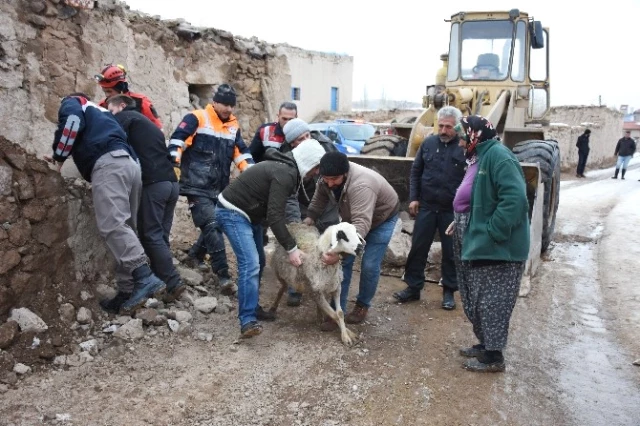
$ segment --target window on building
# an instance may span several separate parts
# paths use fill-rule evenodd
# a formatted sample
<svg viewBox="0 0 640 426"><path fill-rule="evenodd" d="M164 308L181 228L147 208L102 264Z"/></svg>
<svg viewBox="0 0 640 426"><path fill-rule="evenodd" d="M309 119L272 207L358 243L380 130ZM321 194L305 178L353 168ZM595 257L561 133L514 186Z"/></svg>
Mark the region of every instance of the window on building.
<svg viewBox="0 0 640 426"><path fill-rule="evenodd" d="M331 103L330 108L331 106L331 111L338 111L339 101L339 91L338 87L331 87Z"/></svg>
<svg viewBox="0 0 640 426"><path fill-rule="evenodd" d="M291 94L291 99L294 100L299 101L300 99L300 88L298 87L292 87Z"/></svg>

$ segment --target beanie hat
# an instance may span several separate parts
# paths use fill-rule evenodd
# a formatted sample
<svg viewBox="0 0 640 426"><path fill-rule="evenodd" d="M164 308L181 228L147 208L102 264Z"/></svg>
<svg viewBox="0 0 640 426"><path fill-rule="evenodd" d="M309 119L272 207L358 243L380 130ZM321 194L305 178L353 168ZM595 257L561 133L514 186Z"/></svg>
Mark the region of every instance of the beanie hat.
<svg viewBox="0 0 640 426"><path fill-rule="evenodd" d="M323 176L327 176L331 177L338 176L346 174L349 170L349 163L348 159L346 155L340 152L330 152L323 156L320 162L320 174Z"/></svg>
<svg viewBox="0 0 640 426"><path fill-rule="evenodd" d="M306 139L302 143L292 150L292 153L297 165L301 177L304 178L308 172L319 165L322 157L325 155L325 151L319 142L314 139Z"/></svg>
<svg viewBox="0 0 640 426"><path fill-rule="evenodd" d="M303 120L298 118L293 119L288 121L283 128L285 139L287 143L292 143L305 132L310 132L310 129L307 123Z"/></svg>
<svg viewBox="0 0 640 426"><path fill-rule="evenodd" d="M217 89L216 93L214 94L213 101L219 103L230 106L235 107L236 103L236 93L233 87L225 83L220 85Z"/></svg>

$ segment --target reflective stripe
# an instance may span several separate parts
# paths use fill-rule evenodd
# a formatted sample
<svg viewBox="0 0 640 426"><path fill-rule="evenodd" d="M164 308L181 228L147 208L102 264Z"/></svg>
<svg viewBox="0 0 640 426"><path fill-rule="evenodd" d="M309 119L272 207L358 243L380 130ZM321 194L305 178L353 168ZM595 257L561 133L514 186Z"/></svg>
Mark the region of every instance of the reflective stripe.
<svg viewBox="0 0 640 426"><path fill-rule="evenodd" d="M201 127L196 130L196 134L203 134L219 138L228 140L235 141L235 135L232 135L228 133L218 132L217 132L211 128L210 128Z"/></svg>
<svg viewBox="0 0 640 426"><path fill-rule="evenodd" d="M178 139L171 139L169 142L169 146L176 146L184 149L185 143L186 142Z"/></svg>
<svg viewBox="0 0 640 426"><path fill-rule="evenodd" d="M264 127L263 138L263 145L267 146L265 145L268 143L270 135L270 125Z"/></svg>
<svg viewBox="0 0 640 426"><path fill-rule="evenodd" d="M252 156L250 153L246 153L240 155L234 159L234 163L236 164L240 164L242 162L246 160L252 160Z"/></svg>
<svg viewBox="0 0 640 426"><path fill-rule="evenodd" d="M282 143L280 142L268 141L264 141L263 144L266 148L270 147L278 149L282 146Z"/></svg>

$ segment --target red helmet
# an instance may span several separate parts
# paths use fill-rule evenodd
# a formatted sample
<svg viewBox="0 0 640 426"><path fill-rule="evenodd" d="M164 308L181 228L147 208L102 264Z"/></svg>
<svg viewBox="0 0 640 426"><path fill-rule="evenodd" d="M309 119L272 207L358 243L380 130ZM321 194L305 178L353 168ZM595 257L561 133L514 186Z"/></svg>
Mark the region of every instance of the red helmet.
<svg viewBox="0 0 640 426"><path fill-rule="evenodd" d="M102 73L94 76L94 77L101 87L105 88L109 88L113 87L120 82L126 82L126 72L125 68L121 65L108 65L100 72Z"/></svg>

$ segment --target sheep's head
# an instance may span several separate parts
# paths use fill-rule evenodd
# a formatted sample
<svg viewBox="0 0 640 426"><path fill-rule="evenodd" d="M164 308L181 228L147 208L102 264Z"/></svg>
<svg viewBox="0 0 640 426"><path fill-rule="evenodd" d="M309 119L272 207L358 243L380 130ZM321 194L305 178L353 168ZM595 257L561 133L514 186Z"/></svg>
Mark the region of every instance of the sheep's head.
<svg viewBox="0 0 640 426"><path fill-rule="evenodd" d="M329 228L324 232L331 232L331 244L327 252L332 253L345 253L355 255L359 254L363 249L365 242L357 232L355 226L346 222L342 222Z"/></svg>

